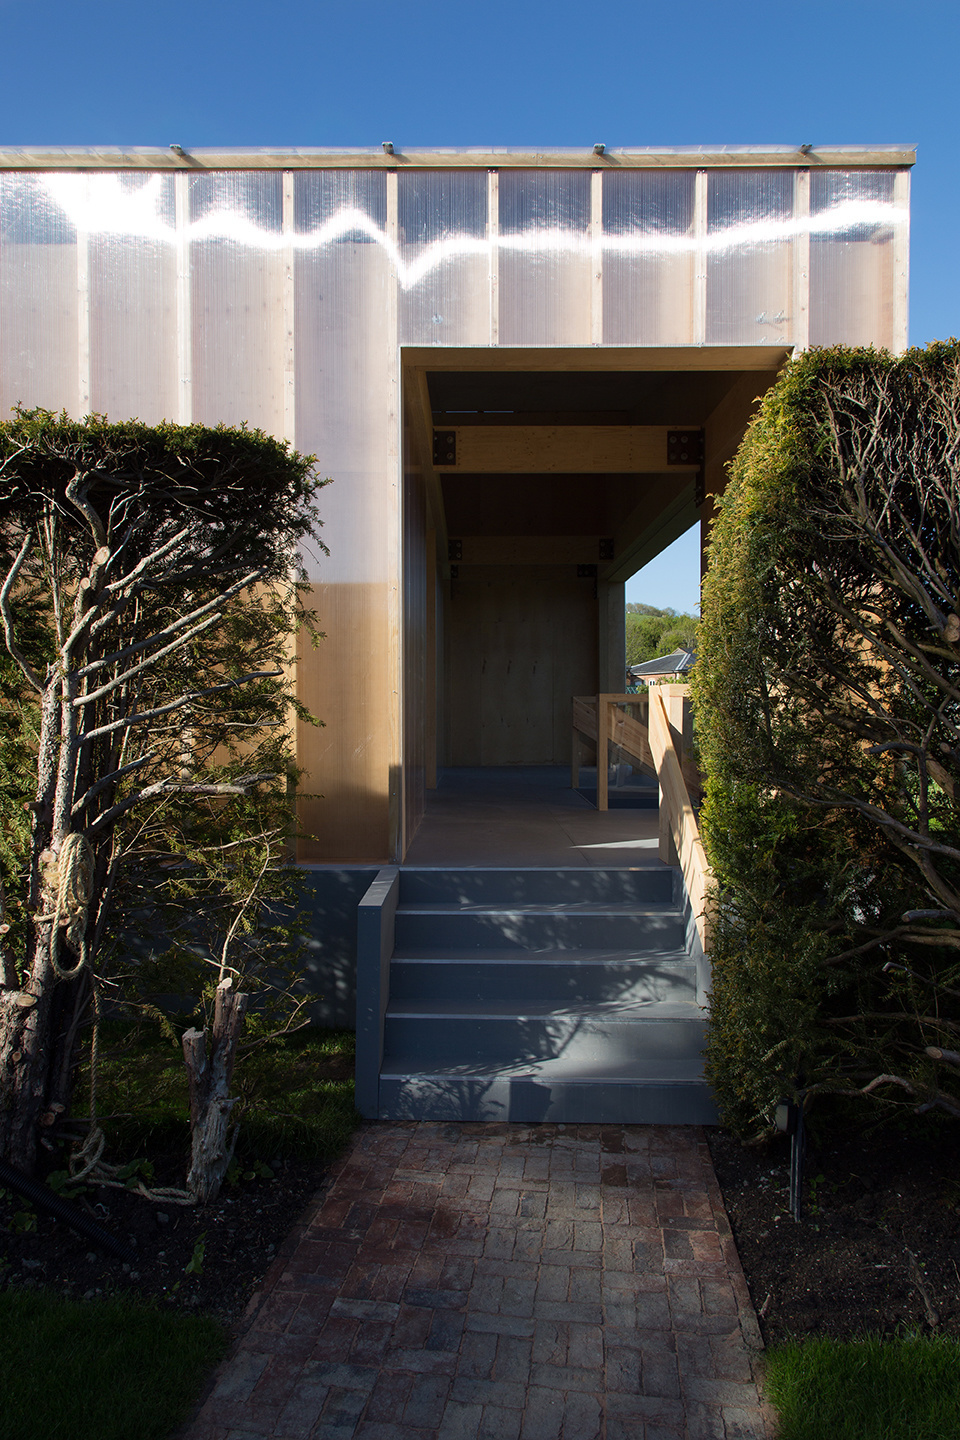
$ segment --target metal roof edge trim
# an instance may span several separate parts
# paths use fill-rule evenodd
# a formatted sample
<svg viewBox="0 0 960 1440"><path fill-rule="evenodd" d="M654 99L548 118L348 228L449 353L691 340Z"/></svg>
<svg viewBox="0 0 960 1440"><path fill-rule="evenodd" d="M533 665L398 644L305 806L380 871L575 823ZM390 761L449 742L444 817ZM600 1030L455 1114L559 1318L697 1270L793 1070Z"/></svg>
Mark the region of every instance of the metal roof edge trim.
<svg viewBox="0 0 960 1440"><path fill-rule="evenodd" d="M785 168L906 168L916 163L916 145L822 146L806 152L791 146L737 146L606 149L600 156L591 149L414 149L387 154L381 149L258 148L204 148L179 152L159 147L0 147L0 170L128 169L193 171L222 170L270 170L375 168L379 169L482 168L588 168L592 170L642 168L704 169L773 166Z"/></svg>

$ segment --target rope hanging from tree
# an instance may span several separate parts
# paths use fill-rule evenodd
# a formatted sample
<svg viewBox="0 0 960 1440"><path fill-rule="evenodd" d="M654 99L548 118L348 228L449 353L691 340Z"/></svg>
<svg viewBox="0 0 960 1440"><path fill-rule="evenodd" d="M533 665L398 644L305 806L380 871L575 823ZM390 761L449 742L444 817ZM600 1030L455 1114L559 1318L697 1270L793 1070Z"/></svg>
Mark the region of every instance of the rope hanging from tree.
<svg viewBox="0 0 960 1440"><path fill-rule="evenodd" d="M71 1178L118 1188L130 1188L129 1182L117 1178L124 1167L109 1165L101 1159L106 1140L97 1120L97 1086L99 1066L99 1034L101 1014L99 983L89 956L86 936L90 904L93 897L94 851L86 837L78 832L72 832L63 839L56 862L57 894L53 914L36 918L53 921L50 942L50 964L59 979L76 979L86 968L90 977L93 1023L90 1066L90 1127L86 1140L69 1156L68 1167ZM138 1180L132 1188L146 1198L160 1202L187 1205L196 1204L196 1196L176 1187L148 1187ZM67 943L78 959L72 968L64 968L58 961L63 932Z"/></svg>
<svg viewBox="0 0 960 1440"><path fill-rule="evenodd" d="M77 978L86 965L88 958L86 934L93 891L94 852L86 836L76 831L64 836L56 862L57 880L57 894L53 915L36 917L41 920L53 920L50 941L50 964L59 979ZM77 957L77 963L69 969L61 966L59 960L62 931L66 932L67 944Z"/></svg>

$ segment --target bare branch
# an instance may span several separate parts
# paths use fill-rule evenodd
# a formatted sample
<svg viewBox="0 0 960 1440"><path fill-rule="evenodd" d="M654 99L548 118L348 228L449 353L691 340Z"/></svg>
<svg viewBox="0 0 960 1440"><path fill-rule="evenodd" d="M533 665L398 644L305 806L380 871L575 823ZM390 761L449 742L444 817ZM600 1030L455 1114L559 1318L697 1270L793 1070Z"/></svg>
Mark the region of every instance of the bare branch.
<svg viewBox="0 0 960 1440"><path fill-rule="evenodd" d="M199 634L209 629L222 618L220 612L215 612L205 620L141 662L108 682L95 691L75 697L73 704L78 707L89 704L106 696L137 675L152 668L158 660L186 645Z"/></svg>
<svg viewBox="0 0 960 1440"><path fill-rule="evenodd" d="M0 594L0 615L2 615L7 650L18 665L30 685L41 694L44 688L42 680L20 651L14 639L12 619L9 607L9 597L34 538L33 529L28 529L20 550L11 568L8 573Z"/></svg>
<svg viewBox="0 0 960 1440"><path fill-rule="evenodd" d="M67 498L86 518L99 547L107 546L107 534L101 518L89 503L84 495L79 494L79 488L82 482L88 478L84 472L77 472L66 487L65 493Z"/></svg>
<svg viewBox="0 0 960 1440"><path fill-rule="evenodd" d="M90 826L87 833L90 838L98 835L121 816L137 805L159 796L178 794L206 795L215 796L245 795L258 784L279 778L276 773L267 772L246 777L234 783L182 783L164 780L147 787L114 806L99 816Z"/></svg>
<svg viewBox="0 0 960 1440"><path fill-rule="evenodd" d="M85 744L106 734L131 727L180 709L186 705L213 694L236 688L259 679L280 677L283 673L281 669L254 672L200 691L190 692L167 704L147 711L135 712L128 716L109 723L85 733L81 738L81 744ZM237 727L231 721L231 729Z"/></svg>
<svg viewBox="0 0 960 1440"><path fill-rule="evenodd" d="M96 659L77 671L78 678L85 678L111 664L119 663L160 643L168 637L176 634L186 626L215 610L219 613L214 618L221 619L218 607L261 577L263 571L253 571L205 604L172 622L163 630L110 654ZM158 658L167 652L160 650L153 658Z"/></svg>
<svg viewBox="0 0 960 1440"><path fill-rule="evenodd" d="M129 774L147 764L154 758L156 752L151 750L141 757L105 775L87 790L85 794L73 804L71 815L78 815L96 796L109 787L116 784L122 777Z"/></svg>

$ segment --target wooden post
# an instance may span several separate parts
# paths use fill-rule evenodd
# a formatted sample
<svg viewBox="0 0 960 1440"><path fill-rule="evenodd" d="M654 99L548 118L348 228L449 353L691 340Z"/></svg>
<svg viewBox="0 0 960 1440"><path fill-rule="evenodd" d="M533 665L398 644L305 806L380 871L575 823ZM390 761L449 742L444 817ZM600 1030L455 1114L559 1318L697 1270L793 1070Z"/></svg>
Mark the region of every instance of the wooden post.
<svg viewBox="0 0 960 1440"><path fill-rule="evenodd" d="M189 172L176 172L174 179L176 247L177 265L177 349L178 371L177 420L182 424L191 424L193 416L192 385L192 342L190 245L189 232Z"/></svg>
<svg viewBox="0 0 960 1440"><path fill-rule="evenodd" d="M794 215L795 231L793 241L793 312L791 329L793 344L796 350L804 350L809 347L810 235L809 223L810 211L810 170L801 169L795 172L794 183Z"/></svg>
<svg viewBox="0 0 960 1440"><path fill-rule="evenodd" d="M606 697L598 693L596 701L597 741L597 809L603 811L608 810L608 756L607 733L607 710Z"/></svg>
<svg viewBox="0 0 960 1440"><path fill-rule="evenodd" d="M603 339L603 225L602 198L603 173L598 170L591 173L591 211L590 228L591 252L591 344L600 345Z"/></svg>
<svg viewBox="0 0 960 1440"><path fill-rule="evenodd" d="M82 418L91 412L91 345L90 322L90 236L87 229L78 227L76 236L77 256L77 350L78 366L77 381L78 417ZM77 177L85 192L85 202L89 207L89 176Z"/></svg>
<svg viewBox="0 0 960 1440"><path fill-rule="evenodd" d="M284 171L282 178L282 212L281 223L283 239L283 272L282 276L283 296L283 437L295 445L296 439L295 323L295 254L294 175L292 171Z"/></svg>
<svg viewBox="0 0 960 1440"><path fill-rule="evenodd" d="M895 222L893 246L893 280L892 349L895 354L901 353L908 346L908 300L909 266L910 216L909 204L911 179L909 169L896 171L894 181L894 199L898 214Z"/></svg>
<svg viewBox="0 0 960 1440"><path fill-rule="evenodd" d="M702 345L706 343L707 289L707 255L706 251L707 227L708 173L704 170L698 170L695 179L694 205L695 268L694 283L693 344Z"/></svg>
<svg viewBox="0 0 960 1440"><path fill-rule="evenodd" d="M487 234L489 248L489 344L495 347L499 342L499 171L491 170L488 174Z"/></svg>

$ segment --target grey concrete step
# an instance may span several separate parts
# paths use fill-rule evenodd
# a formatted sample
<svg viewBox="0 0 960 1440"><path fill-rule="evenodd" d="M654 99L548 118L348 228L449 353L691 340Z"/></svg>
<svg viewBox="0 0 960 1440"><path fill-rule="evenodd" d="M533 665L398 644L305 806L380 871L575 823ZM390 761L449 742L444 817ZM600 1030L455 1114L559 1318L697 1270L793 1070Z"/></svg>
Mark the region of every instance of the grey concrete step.
<svg viewBox="0 0 960 1440"><path fill-rule="evenodd" d="M703 1076L704 1011L698 1004L698 961L687 945L681 872L658 864L620 870L400 869L390 923L389 997L382 1023L381 1062L373 1112L387 1118L481 1121L504 1120L611 1123L716 1123L716 1108Z"/></svg>
<svg viewBox="0 0 960 1440"><path fill-rule="evenodd" d="M441 1066L482 1065L506 1066L564 1058L572 1065L602 1071L618 1065L633 1065L638 1072L655 1076L677 1063L699 1064L704 1041L702 1016L696 1005L665 1002L628 1005L587 1006L566 1010L530 1006L520 1012L484 1001L454 1012L440 1004L429 1010L421 1001L408 1008L390 1005L385 1018L383 1068L393 1065L400 1069L420 1069L424 1059Z"/></svg>
<svg viewBox="0 0 960 1440"><path fill-rule="evenodd" d="M461 1122L542 1122L614 1124L717 1124L716 1104L700 1074L640 1079L631 1074L569 1075L558 1062L514 1073L478 1070L447 1073L426 1070L397 1073L385 1069L380 1081L380 1113L382 1118Z"/></svg>
<svg viewBox="0 0 960 1440"><path fill-rule="evenodd" d="M647 951L675 950L684 946L684 925L679 909L669 905L598 904L586 901L569 906L525 904L519 907L459 906L437 904L399 905L395 925L396 947L405 952L442 947L488 949L492 948L525 950L598 948L627 949L641 947Z"/></svg>
<svg viewBox="0 0 960 1440"><path fill-rule="evenodd" d="M446 903L462 906L489 905L570 905L580 903L670 904L679 902L679 871L655 861L649 865L616 870L580 868L540 869L478 867L463 869L441 869L430 867L402 868L400 876L400 905L411 905Z"/></svg>
<svg viewBox="0 0 960 1440"><path fill-rule="evenodd" d="M391 1001L399 1004L420 1001L447 1003L480 1001L489 996L518 1007L537 1003L557 1007L615 1002L633 1004L655 1001L696 1001L696 965L685 950L663 951L651 956L635 950L520 951L484 950L452 952L444 949L416 955L395 951L391 966Z"/></svg>

